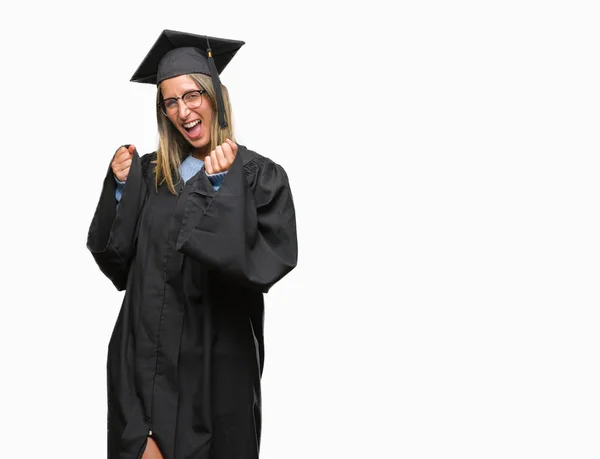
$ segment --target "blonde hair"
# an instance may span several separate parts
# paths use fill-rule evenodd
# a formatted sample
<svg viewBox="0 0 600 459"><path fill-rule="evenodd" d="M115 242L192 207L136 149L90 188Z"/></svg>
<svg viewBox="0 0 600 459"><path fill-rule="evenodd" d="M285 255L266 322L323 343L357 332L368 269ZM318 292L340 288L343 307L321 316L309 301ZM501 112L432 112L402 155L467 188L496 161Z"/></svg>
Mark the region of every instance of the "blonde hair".
<svg viewBox="0 0 600 459"><path fill-rule="evenodd" d="M165 181L172 194L176 194L175 185L181 178L179 174L179 166L192 147L191 145L162 112L158 105L162 100L162 94L160 84L157 89L157 103L156 112L159 135L159 142L155 164L156 177L155 182L157 189ZM223 144L227 138L235 142L232 121L232 112L228 92L225 86L221 84L227 127L221 128L218 123L216 93L210 76L197 73L187 75L200 87L206 91L203 95L210 100L213 115L210 130L209 152L213 151L217 146Z"/></svg>

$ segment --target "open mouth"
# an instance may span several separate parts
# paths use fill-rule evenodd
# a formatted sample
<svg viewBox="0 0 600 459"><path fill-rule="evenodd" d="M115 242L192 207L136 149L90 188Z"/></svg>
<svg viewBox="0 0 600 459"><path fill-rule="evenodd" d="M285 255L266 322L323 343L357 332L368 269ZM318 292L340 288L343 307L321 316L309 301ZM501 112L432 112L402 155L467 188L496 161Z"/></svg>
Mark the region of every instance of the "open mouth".
<svg viewBox="0 0 600 459"><path fill-rule="evenodd" d="M202 121L200 120L195 120L191 122L183 125L183 126L187 133L188 137L192 139L197 138L201 135L201 129Z"/></svg>

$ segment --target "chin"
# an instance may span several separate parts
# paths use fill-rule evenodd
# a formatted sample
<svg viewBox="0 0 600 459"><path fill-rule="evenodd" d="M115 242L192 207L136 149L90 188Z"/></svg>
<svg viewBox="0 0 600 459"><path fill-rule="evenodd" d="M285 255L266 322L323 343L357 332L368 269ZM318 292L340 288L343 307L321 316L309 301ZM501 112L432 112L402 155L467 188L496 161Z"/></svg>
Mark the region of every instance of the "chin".
<svg viewBox="0 0 600 459"><path fill-rule="evenodd" d="M196 140L192 142L190 142L192 146L199 149L209 147L207 146L211 143L210 142L209 140L199 139L201 140Z"/></svg>

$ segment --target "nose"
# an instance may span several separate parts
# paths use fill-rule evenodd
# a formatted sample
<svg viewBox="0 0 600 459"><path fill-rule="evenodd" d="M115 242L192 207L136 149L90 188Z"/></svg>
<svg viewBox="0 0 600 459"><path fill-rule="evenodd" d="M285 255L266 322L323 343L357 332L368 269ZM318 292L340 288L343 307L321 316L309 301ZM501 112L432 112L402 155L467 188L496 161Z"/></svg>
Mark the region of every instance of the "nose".
<svg viewBox="0 0 600 459"><path fill-rule="evenodd" d="M178 114L181 119L183 119L187 118L190 109L187 106L183 101L183 99L178 99L177 101L179 109L178 110Z"/></svg>

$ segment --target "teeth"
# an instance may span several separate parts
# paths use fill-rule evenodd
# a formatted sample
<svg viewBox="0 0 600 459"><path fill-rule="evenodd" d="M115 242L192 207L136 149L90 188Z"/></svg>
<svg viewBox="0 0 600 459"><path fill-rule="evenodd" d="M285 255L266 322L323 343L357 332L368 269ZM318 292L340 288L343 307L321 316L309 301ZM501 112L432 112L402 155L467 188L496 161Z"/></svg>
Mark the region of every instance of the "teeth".
<svg viewBox="0 0 600 459"><path fill-rule="evenodd" d="M200 123L200 120L196 120L187 124L182 125L187 129L191 128Z"/></svg>

